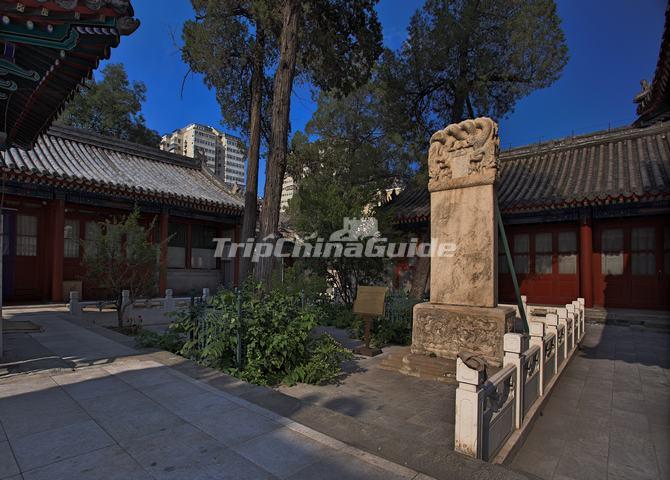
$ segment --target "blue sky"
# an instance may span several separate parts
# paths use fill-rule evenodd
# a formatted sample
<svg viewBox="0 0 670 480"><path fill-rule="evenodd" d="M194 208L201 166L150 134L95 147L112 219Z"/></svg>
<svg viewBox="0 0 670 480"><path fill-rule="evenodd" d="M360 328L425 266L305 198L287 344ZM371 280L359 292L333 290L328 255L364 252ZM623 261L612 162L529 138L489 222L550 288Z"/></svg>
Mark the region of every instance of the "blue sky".
<svg viewBox="0 0 670 480"><path fill-rule="evenodd" d="M640 91L639 80L652 78L657 60L664 19L666 0L559 0L557 4L568 43L570 59L560 79L547 89L536 91L518 103L514 112L500 122L501 146L505 148L630 124L635 118L635 108L631 98ZM161 0L161 8L156 8L156 0L132 0L136 15L143 23L133 35L123 38L120 46L112 51L111 61L124 63L130 78L145 81L148 91L143 110L148 125L162 134L193 122L220 127L220 110L213 91L208 91L200 77L192 75L188 78L182 96L179 90L188 67L182 62L178 49L183 21L193 16L189 0ZM381 0L377 8L383 27L385 45L394 49L402 45L410 16L423 2L408 0ZM308 86L296 86L292 99L291 122L293 131L302 130L315 108ZM263 191L264 167L262 163L259 188Z"/></svg>

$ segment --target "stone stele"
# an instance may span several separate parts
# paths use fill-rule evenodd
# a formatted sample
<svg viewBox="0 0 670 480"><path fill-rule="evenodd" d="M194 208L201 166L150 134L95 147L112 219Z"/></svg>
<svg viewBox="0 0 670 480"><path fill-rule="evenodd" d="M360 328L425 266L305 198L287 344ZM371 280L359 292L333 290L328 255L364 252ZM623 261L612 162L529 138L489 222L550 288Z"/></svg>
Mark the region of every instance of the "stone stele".
<svg viewBox="0 0 670 480"><path fill-rule="evenodd" d="M430 354L454 360L460 350L468 350L482 356L489 364L500 365L503 357L503 335L513 326L514 310L497 306L497 233L495 217L499 141L497 124L489 118L479 118L450 125L431 136L428 161L430 178L428 186L431 193L431 242L438 245L431 257L430 303L415 305L411 354ZM447 244L446 255L440 255L439 244Z"/></svg>

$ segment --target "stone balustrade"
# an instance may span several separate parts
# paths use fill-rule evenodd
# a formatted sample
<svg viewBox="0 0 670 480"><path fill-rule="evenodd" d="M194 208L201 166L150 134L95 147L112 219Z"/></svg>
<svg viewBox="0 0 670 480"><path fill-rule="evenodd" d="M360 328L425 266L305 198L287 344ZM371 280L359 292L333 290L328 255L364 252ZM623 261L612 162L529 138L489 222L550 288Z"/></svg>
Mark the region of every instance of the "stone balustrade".
<svg viewBox="0 0 670 480"><path fill-rule="evenodd" d="M174 311L179 307L183 307L189 304L191 297L173 297L173 289L166 289L164 297L141 299L136 299L131 302L129 290L122 290L122 306L125 316L131 316L133 309L138 308L160 308L165 314ZM84 307L95 307L101 311L104 307L115 306L116 301L80 301L78 292L71 290L68 307L69 313L75 316L81 316L84 312ZM194 298L207 302L211 299L210 288L203 288L202 295Z"/></svg>
<svg viewBox="0 0 670 480"><path fill-rule="evenodd" d="M562 307L530 307L523 301L529 320L529 333L508 333L504 335L504 356L502 369L487 379L484 370L473 368L458 358L456 377L458 384L456 396L455 450L466 455L492 461L508 442L516 442L519 436L513 434L527 425L537 412L542 401L550 392L583 338L585 331L583 298Z"/></svg>

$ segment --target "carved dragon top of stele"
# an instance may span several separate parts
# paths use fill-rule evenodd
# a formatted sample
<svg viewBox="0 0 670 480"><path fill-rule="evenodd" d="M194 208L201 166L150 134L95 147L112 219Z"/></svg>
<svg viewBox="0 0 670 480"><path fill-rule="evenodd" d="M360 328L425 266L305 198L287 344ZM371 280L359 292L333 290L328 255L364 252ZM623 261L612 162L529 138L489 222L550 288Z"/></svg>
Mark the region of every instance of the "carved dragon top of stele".
<svg viewBox="0 0 670 480"><path fill-rule="evenodd" d="M475 119L469 119L456 124L452 124L432 135L430 142L428 161L430 177L428 187L431 192L477 185L493 184L498 178L498 153L499 147L498 126L492 119L485 117Z"/></svg>

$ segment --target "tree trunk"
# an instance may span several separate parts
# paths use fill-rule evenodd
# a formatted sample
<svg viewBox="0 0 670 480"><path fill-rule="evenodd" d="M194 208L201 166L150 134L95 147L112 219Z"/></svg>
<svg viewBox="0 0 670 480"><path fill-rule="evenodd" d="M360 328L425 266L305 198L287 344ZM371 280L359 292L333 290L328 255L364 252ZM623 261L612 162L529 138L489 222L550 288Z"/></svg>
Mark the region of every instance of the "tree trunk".
<svg viewBox="0 0 670 480"><path fill-rule="evenodd" d="M300 0L286 0L283 7L283 21L279 44L280 53L279 62L274 78L272 112L272 125L270 141L270 149L266 171L266 179L263 206L260 219L260 240L265 241L276 234L278 225L282 184L286 166L291 92L294 78L297 54L298 20L300 13ZM272 256L260 258L255 270L255 278L267 287L270 283L274 261Z"/></svg>
<svg viewBox="0 0 670 480"><path fill-rule="evenodd" d="M430 266L431 260L430 256L417 257L416 267L412 279L412 283L410 291L410 295L415 298L422 300L430 277ZM426 232L421 239L421 243L430 242L430 233Z"/></svg>
<svg viewBox="0 0 670 480"><path fill-rule="evenodd" d="M258 177L261 136L261 118L264 72L264 35L262 30L256 25L257 30L253 70L251 82L251 98L249 118L250 138L248 154L248 163L244 214L241 241L245 242L255 237L257 214ZM251 258L242 256L240 260L240 274L239 279L240 283L244 283L250 273L251 267Z"/></svg>

